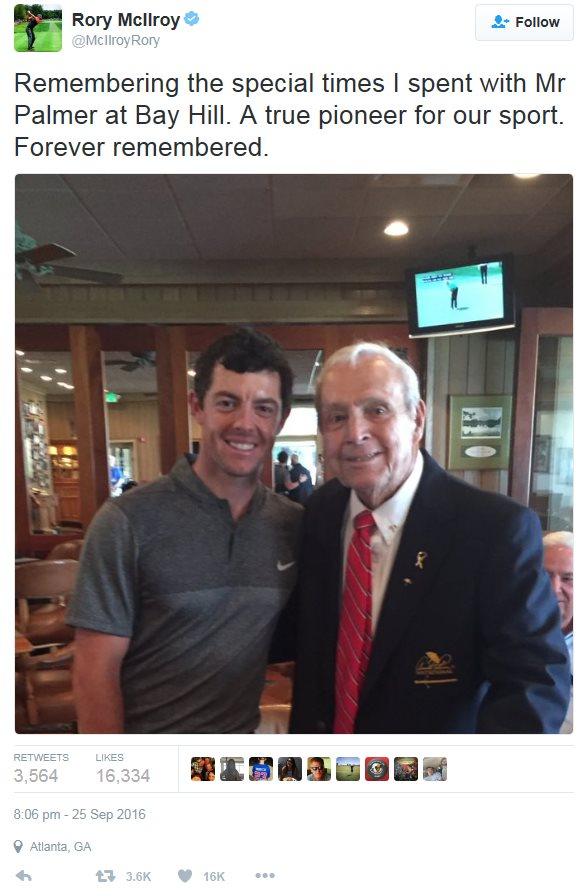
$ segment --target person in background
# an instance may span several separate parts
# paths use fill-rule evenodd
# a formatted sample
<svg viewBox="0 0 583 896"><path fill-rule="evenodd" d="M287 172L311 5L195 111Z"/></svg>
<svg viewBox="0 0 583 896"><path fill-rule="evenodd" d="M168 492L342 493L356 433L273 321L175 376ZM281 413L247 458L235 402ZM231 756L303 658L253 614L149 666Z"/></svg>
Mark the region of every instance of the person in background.
<svg viewBox="0 0 583 896"><path fill-rule="evenodd" d="M287 465L288 461L288 455L286 451L282 450L277 454L277 461L274 467L274 490L276 494L287 494L287 488L286 484L289 479L289 470Z"/></svg>
<svg viewBox="0 0 583 896"><path fill-rule="evenodd" d="M287 489L288 497L293 501L300 504L305 505L313 492L313 485L311 475L308 469L299 462L299 456L293 452L290 459L291 467Z"/></svg>
<svg viewBox="0 0 583 896"><path fill-rule="evenodd" d="M558 603L561 620L561 628L565 639L565 643L569 654L572 680L573 662L573 579L574 537L572 532L565 531L549 532L543 537L544 557L544 566L550 578L552 588ZM569 706L560 733L571 733L573 729L573 690L571 685L571 694Z"/></svg>
<svg viewBox="0 0 583 896"><path fill-rule="evenodd" d="M298 468L294 474L293 465L291 473L287 465L289 454L283 450L277 454L277 461L274 467L274 490L276 494L282 494L289 498L296 503L304 504L304 501L299 499L303 495L302 488L309 482L311 488L311 478L308 470L297 463L297 455L292 455L292 463L295 457Z"/></svg>
<svg viewBox="0 0 583 896"><path fill-rule="evenodd" d="M282 349L265 334L244 327L222 338L201 353L196 363L195 414L203 435L195 465L189 455L179 459L169 474L107 502L97 513L87 533L76 588L66 617L75 630L74 686L80 733L252 733L259 723L259 703L272 636L295 582L301 509L261 484L260 473L291 407L293 374Z"/></svg>
<svg viewBox="0 0 583 896"><path fill-rule="evenodd" d="M337 476L315 492L306 509L303 540L299 562L297 659L291 725L291 733L557 733L565 716L570 688L570 670L556 603L543 567L540 523L534 513L503 496L481 491L447 473L421 447L426 412L414 370L383 344L359 343L338 350L326 361L315 393L326 462Z"/></svg>

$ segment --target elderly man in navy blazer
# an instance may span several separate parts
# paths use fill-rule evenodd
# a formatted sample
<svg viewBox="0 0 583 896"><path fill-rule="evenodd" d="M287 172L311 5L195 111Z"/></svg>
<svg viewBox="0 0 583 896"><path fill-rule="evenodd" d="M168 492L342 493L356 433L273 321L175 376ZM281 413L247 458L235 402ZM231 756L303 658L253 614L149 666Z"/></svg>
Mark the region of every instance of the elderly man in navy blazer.
<svg viewBox="0 0 583 896"><path fill-rule="evenodd" d="M420 448L426 411L414 371L382 344L361 343L338 350L325 364L318 386L317 402L326 462L337 477L316 491L308 505L300 564L298 654L291 728L295 733L551 733L559 730L569 702L570 672L557 607L543 563L539 520L531 511L502 496L479 491L447 473Z"/></svg>

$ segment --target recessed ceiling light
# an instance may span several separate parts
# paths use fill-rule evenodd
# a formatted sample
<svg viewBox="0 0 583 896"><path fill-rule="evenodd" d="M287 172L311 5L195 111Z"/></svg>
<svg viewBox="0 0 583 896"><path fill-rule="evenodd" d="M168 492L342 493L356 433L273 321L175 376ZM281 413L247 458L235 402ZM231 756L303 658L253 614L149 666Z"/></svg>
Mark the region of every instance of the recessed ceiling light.
<svg viewBox="0 0 583 896"><path fill-rule="evenodd" d="M32 368L28 367L21 367L21 371L25 373L31 373L33 372Z"/></svg>
<svg viewBox="0 0 583 896"><path fill-rule="evenodd" d="M67 373L67 370L63 368L55 368L55 372L59 374L63 374Z"/></svg>
<svg viewBox="0 0 583 896"><path fill-rule="evenodd" d="M519 179L532 179L541 176L540 174L514 174L515 177Z"/></svg>
<svg viewBox="0 0 583 896"><path fill-rule="evenodd" d="M192 377L195 377L196 375L196 371L193 369L189 369L188 371L188 375Z"/></svg>
<svg viewBox="0 0 583 896"><path fill-rule="evenodd" d="M376 315L386 314L386 310L382 308L378 305L361 305L354 309L353 314L364 317Z"/></svg>
<svg viewBox="0 0 583 896"><path fill-rule="evenodd" d="M21 350L16 349L16 355L21 357L24 356L25 352Z"/></svg>
<svg viewBox="0 0 583 896"><path fill-rule="evenodd" d="M60 381L56 383L58 385L69 390L73 389L74 387L71 385L67 383Z"/></svg>
<svg viewBox="0 0 583 896"><path fill-rule="evenodd" d="M387 236L395 237L404 236L409 232L409 227L404 221L398 220L393 221L385 227L384 232Z"/></svg>
<svg viewBox="0 0 583 896"><path fill-rule="evenodd" d="M47 375L42 375L40 376L41 380L42 380L46 382L51 382L53 378Z"/></svg>

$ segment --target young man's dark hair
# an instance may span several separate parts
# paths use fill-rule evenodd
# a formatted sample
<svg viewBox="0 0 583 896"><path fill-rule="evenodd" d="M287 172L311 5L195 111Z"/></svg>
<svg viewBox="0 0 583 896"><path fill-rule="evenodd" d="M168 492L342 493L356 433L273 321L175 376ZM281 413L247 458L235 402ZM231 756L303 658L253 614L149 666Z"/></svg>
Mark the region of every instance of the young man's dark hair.
<svg viewBox="0 0 583 896"><path fill-rule="evenodd" d="M286 451L283 450L278 453L277 457L277 461L282 464L287 463L288 457L288 455Z"/></svg>
<svg viewBox="0 0 583 896"><path fill-rule="evenodd" d="M194 386L196 395L202 408L204 402L204 398L211 385L215 364L220 363L228 370L238 373L251 373L269 370L279 374L281 389L282 411L285 416L291 406L293 383L293 373L282 349L270 336L248 327L242 327L218 340L199 356L195 365L196 375Z"/></svg>

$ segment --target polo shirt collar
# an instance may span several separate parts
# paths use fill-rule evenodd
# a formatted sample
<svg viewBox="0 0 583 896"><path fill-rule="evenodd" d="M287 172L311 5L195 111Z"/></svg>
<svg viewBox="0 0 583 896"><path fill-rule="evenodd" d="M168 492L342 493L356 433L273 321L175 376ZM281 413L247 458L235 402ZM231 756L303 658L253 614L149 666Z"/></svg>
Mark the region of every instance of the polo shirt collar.
<svg viewBox="0 0 583 896"><path fill-rule="evenodd" d="M200 501L204 503L228 508L230 515L230 510L228 501L214 494L196 473L195 455L185 454L176 461L169 475L179 486L187 491ZM245 516L254 513L263 503L265 495L265 487L259 482Z"/></svg>

